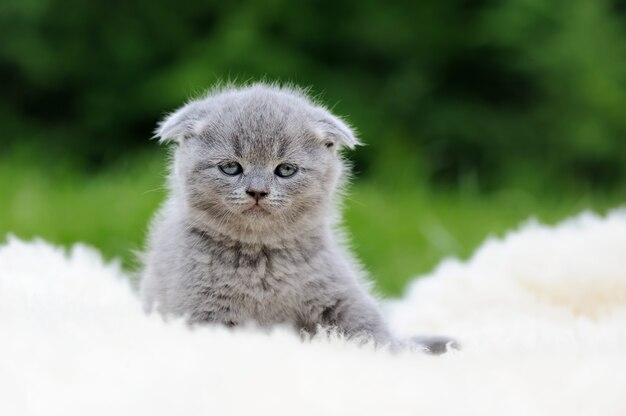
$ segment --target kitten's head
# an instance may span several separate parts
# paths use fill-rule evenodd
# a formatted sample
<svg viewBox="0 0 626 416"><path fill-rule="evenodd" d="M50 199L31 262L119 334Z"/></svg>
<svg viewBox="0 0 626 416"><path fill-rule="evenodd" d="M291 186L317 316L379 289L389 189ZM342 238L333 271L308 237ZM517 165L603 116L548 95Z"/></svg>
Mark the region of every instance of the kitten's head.
<svg viewBox="0 0 626 416"><path fill-rule="evenodd" d="M341 147L354 147L358 142L352 130L342 121L311 101L301 91L259 84L244 88L227 88L211 94L204 98L189 103L166 118L159 126L157 135L162 141L177 141L172 174L172 186L176 198L182 198L193 225L244 241L253 242L266 242L288 239L321 226L332 213L334 193L346 169L338 152Z"/></svg>

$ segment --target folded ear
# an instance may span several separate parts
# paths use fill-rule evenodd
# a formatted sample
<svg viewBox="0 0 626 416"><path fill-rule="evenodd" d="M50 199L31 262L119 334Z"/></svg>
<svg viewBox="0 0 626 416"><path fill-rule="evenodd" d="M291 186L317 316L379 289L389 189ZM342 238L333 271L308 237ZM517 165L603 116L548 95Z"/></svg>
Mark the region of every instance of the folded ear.
<svg viewBox="0 0 626 416"><path fill-rule="evenodd" d="M166 116L158 125L155 131L155 138L159 138L159 142L162 143L173 141L181 141L187 136L193 133L196 126L202 115L201 106L199 102L195 101L189 103L172 113Z"/></svg>
<svg viewBox="0 0 626 416"><path fill-rule="evenodd" d="M331 143L347 147L351 149L362 143L357 138L352 128L345 122L338 117L331 114L327 111L323 109L322 115L316 122L322 136Z"/></svg>

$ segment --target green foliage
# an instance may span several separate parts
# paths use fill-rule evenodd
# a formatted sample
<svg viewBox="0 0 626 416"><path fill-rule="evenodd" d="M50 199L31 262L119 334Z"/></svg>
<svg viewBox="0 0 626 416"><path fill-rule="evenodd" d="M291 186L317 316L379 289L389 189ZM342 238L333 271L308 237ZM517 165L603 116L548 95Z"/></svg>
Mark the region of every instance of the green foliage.
<svg viewBox="0 0 626 416"><path fill-rule="evenodd" d="M365 142L372 144L355 155L359 172L370 177L381 177L379 153L392 154L409 179L456 187L468 177L481 189L493 190L511 181L527 181L534 186L553 181L576 190L616 186L626 178L626 44L624 40L624 2L616 0L436 0L385 2L346 0L187 2L167 0L138 0L130 2L59 0L9 0L0 7L0 24L4 33L0 42L0 73L4 79L0 105L0 121L4 128L3 141L37 141L61 158L71 153L83 167L90 168L128 153L128 149L146 145L158 117L222 79L274 79L314 86L326 101L358 127Z"/></svg>

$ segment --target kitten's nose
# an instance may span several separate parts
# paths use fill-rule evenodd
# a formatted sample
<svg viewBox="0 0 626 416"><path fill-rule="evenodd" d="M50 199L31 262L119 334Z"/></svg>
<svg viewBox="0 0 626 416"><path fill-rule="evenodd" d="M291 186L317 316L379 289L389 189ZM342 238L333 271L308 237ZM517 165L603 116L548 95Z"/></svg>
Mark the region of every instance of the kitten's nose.
<svg viewBox="0 0 626 416"><path fill-rule="evenodd" d="M253 198L258 202L261 199L265 198L268 194L269 192L266 190L249 189L245 191L247 192L246 193Z"/></svg>

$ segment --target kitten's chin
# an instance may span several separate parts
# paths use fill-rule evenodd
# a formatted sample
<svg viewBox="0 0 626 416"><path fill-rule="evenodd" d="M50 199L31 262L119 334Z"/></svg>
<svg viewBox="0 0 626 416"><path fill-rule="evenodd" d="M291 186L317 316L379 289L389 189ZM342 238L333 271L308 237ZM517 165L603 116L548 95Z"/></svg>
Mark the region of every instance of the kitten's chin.
<svg viewBox="0 0 626 416"><path fill-rule="evenodd" d="M205 210L192 209L190 213L191 221L195 226L215 235L220 235L226 238L246 243L259 244L275 244L289 240L293 240L320 229L323 223L322 219L316 216L307 215L302 212L297 216L273 207L254 205L241 209L224 211L216 215L215 211L210 214Z"/></svg>

